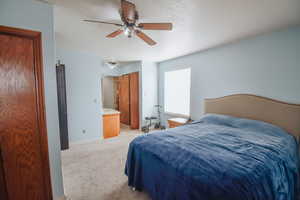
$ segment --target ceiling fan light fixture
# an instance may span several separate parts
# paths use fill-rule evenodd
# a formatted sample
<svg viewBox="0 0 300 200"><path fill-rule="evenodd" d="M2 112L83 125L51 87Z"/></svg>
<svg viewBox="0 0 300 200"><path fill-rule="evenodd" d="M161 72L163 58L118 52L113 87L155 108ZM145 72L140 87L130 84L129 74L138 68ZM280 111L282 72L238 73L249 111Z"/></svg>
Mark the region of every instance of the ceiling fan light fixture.
<svg viewBox="0 0 300 200"><path fill-rule="evenodd" d="M127 26L124 28L124 35L128 37L129 38L133 37L132 36L132 32L134 32L131 30L133 29Z"/></svg>
<svg viewBox="0 0 300 200"><path fill-rule="evenodd" d="M126 37L130 38L134 35L138 36L141 39L149 45L152 46L158 44L153 40L149 37L149 36L142 32L142 30L162 30L168 31L172 30L173 26L172 23L137 23L139 19L139 15L137 10L135 4L126 0L121 0L121 7L119 11L120 17L121 15L122 24L120 23L115 23L96 20L83 20L87 22L88 22L114 25L119 27L119 29L111 33L106 36L108 38L114 38L122 34L123 32Z"/></svg>
<svg viewBox="0 0 300 200"><path fill-rule="evenodd" d="M124 31L124 33L127 37L130 33L130 31L127 26L126 28L125 26Z"/></svg>

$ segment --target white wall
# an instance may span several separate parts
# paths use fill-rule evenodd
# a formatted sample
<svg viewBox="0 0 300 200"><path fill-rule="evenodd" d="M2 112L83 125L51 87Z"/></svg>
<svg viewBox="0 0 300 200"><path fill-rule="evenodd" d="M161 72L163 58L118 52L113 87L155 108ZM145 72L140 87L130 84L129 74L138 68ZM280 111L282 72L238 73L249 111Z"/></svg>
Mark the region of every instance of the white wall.
<svg viewBox="0 0 300 200"><path fill-rule="evenodd" d="M68 118L69 138L71 143L94 140L103 138L102 129L102 108L101 85L102 69L103 62L99 56L88 54L81 52L62 49L57 49L57 57L66 67L66 82L68 114Z"/></svg>
<svg viewBox="0 0 300 200"><path fill-rule="evenodd" d="M216 48L163 62L159 63L159 97L160 103L164 102L163 94L164 84L164 72L167 71L187 67L192 67L191 88L191 115L193 119L199 119L203 112L203 99L217 97L239 93L248 93L272 98L292 103L300 103L300 31L300 27L290 28L290 29L272 33L245 40L232 44Z"/></svg>
<svg viewBox="0 0 300 200"><path fill-rule="evenodd" d="M107 76L102 78L102 94L103 104L103 108L110 108L115 109L115 86L113 77L109 76Z"/></svg>
<svg viewBox="0 0 300 200"><path fill-rule="evenodd" d="M51 5L46 4L30 0L0 0L0 24L2 25L27 29L38 31L42 32L42 36L44 71L45 97L46 111L47 126L49 149L50 169L51 171L52 187L54 199L61 197L64 194L63 189L61 165L60 145L58 121L58 113L56 83L55 58L54 40L53 21L53 9Z"/></svg>
<svg viewBox="0 0 300 200"><path fill-rule="evenodd" d="M145 120L144 122L145 117L156 116L157 116L156 108L154 106L158 104L158 77L157 64L153 62L145 61L143 61L142 64L142 111L143 125L145 125Z"/></svg>
<svg viewBox="0 0 300 200"><path fill-rule="evenodd" d="M130 73L137 72L141 72L142 68L142 62L140 61L136 61L134 62L127 63L125 64L121 64L119 68L119 73L120 73L119 75L129 74Z"/></svg>
<svg viewBox="0 0 300 200"><path fill-rule="evenodd" d="M119 67L117 67L113 69L110 68L104 63L101 64L102 68L101 70L102 72L102 77L107 76L119 76L121 73L121 71ZM100 57L102 56L97 56Z"/></svg>

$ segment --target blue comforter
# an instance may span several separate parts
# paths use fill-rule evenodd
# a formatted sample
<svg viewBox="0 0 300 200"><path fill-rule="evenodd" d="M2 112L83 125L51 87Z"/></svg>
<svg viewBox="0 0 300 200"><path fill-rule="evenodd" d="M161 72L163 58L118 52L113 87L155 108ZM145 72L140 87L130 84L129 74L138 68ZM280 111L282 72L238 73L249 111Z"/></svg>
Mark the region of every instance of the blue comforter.
<svg viewBox="0 0 300 200"><path fill-rule="evenodd" d="M129 147L125 172L128 177L129 185L139 190L147 191L153 200L295 200L299 190L299 152L295 138L276 126L263 122L220 115L210 114L204 116L201 120L187 125L138 137L133 140Z"/></svg>

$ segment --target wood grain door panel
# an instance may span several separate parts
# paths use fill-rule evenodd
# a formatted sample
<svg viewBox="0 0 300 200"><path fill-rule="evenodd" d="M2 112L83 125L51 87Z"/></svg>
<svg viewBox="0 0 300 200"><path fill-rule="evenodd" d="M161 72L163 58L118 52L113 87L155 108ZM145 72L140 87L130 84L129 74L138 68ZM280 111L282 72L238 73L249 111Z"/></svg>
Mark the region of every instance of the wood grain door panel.
<svg viewBox="0 0 300 200"><path fill-rule="evenodd" d="M129 74L130 78L130 125L131 129L139 129L139 74L140 73L137 72Z"/></svg>
<svg viewBox="0 0 300 200"><path fill-rule="evenodd" d="M8 200L7 188L5 178L3 164L2 152L1 147L0 145L0 187L1 185L0 190L0 199L3 200Z"/></svg>
<svg viewBox="0 0 300 200"><path fill-rule="evenodd" d="M119 78L119 111L121 112L120 117L121 124L122 123L128 125L130 125L130 106L129 91L130 93L129 86L129 75L124 75L120 77Z"/></svg>
<svg viewBox="0 0 300 200"><path fill-rule="evenodd" d="M8 200L48 200L52 199L51 193L50 178L48 154L47 139L45 124L44 102L41 65L40 42L40 34L37 32L28 32L28 36L25 37L27 31L3 27L0 26L0 116L1 125L0 126L0 133L4 175L7 188Z"/></svg>

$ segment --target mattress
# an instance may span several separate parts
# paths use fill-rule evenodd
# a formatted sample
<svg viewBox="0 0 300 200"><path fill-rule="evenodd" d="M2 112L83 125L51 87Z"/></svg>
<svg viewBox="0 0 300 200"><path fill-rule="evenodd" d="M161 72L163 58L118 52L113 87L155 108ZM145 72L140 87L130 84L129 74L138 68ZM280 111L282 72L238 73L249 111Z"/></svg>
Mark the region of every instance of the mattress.
<svg viewBox="0 0 300 200"><path fill-rule="evenodd" d="M277 126L259 121L231 117L223 115L207 114L198 121L180 127L152 133L135 138L130 144L124 173L128 176L128 184L138 190L147 192L153 200L242 200L294 200L298 196L299 186L299 159L298 144L295 138Z"/></svg>

